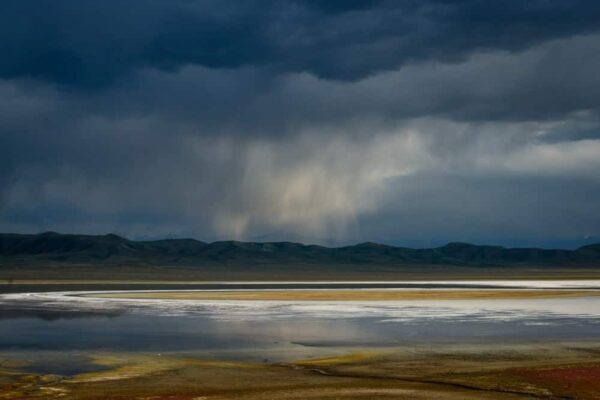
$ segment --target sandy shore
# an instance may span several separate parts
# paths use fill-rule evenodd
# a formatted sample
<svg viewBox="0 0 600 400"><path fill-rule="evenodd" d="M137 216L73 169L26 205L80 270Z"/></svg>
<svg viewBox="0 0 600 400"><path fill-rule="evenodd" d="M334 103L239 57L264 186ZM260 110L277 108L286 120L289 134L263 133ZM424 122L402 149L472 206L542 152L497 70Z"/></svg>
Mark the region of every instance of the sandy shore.
<svg viewBox="0 0 600 400"><path fill-rule="evenodd" d="M466 300L489 299L528 299L561 298L600 296L600 290L567 290L531 289L449 290L398 290L394 289L380 290L372 290L234 290L211 291L207 290L198 291L130 292L102 293L85 295L91 297L130 299L192 300L250 300L259 301L263 300L284 301L393 301L416 300Z"/></svg>

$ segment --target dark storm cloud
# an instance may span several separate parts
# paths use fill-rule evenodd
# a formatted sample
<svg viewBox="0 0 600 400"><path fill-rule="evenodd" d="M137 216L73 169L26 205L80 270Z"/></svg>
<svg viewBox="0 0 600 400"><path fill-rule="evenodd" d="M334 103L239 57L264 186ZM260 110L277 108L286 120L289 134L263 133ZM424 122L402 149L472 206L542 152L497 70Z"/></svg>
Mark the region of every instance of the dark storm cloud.
<svg viewBox="0 0 600 400"><path fill-rule="evenodd" d="M397 71L389 71L357 81L337 81L321 79L307 73L278 75L264 69L249 68L235 69L209 69L190 65L175 72L144 70L131 79L95 96L72 95L70 109L81 107L107 118L144 117L168 119L190 129L173 131L199 135L228 134L256 137L283 136L313 127L347 131L348 135L362 132L367 135L371 133L370 124L395 124L413 118L433 117L461 121L524 121L559 120L580 112L580 120L588 120L588 125L567 126L562 134L568 136L594 135L600 97L600 36L584 36L548 42L519 53L500 52L477 54L461 63L434 63L408 65ZM366 129L355 129L365 121L369 121Z"/></svg>
<svg viewBox="0 0 600 400"><path fill-rule="evenodd" d="M49 230L101 233L115 231L134 236L184 235L207 239L269 237L271 231L342 241L375 240L398 243L435 244L448 239L508 243L565 243L600 234L600 189L597 172L600 168L600 6L597 2L567 1L497 2L481 1L155 1L22 1L0 3L0 230L25 232Z"/></svg>
<svg viewBox="0 0 600 400"><path fill-rule="evenodd" d="M421 173L400 179L394 186L398 192L388 194L387 200L396 204L401 203L402 207L382 204L379 212L362 216L366 221L361 225L369 232L362 232L365 237L374 237L380 240L408 245L425 247L446 244L449 235L474 243L495 243L500 236L505 244L515 246L568 246L579 245L589 237L599 241L597 226L600 222L600 213L589 211L597 209L595 203L600 196L600 178L592 176L582 178L547 176L466 175L448 172L439 174Z"/></svg>
<svg viewBox="0 0 600 400"><path fill-rule="evenodd" d="M516 2L408 0L404 1L305 1L301 0L187 1L150 0L139 2L80 0L22 0L1 2L0 11L0 75L6 78L31 77L74 86L103 86L142 68L173 70L189 64L215 68L235 68L243 66L266 66L280 72L309 72L328 79L357 79L419 60L459 61L475 51L496 49L519 50L547 40L597 31L600 27L600 3L593 1L555 0Z"/></svg>

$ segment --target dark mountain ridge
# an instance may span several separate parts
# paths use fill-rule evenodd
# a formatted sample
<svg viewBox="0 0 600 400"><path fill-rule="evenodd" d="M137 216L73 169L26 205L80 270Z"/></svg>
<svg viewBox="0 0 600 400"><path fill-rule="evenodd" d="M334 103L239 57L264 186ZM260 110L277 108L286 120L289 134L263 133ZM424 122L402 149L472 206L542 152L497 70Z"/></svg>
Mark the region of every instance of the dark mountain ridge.
<svg viewBox="0 0 600 400"><path fill-rule="evenodd" d="M465 243L451 243L437 248L419 249L391 246L368 242L344 247L328 247L287 242L255 242L221 241L208 243L190 239L171 239L148 241L133 241L113 234L103 235L82 235L47 232L40 234L0 234L0 265L25 264L37 264L41 262L106 264L199 266L221 264L225 265L308 264L338 264L394 266L436 265L469 266L515 266L600 267L600 244L589 245L573 250L527 248L507 248L499 246L476 245Z"/></svg>

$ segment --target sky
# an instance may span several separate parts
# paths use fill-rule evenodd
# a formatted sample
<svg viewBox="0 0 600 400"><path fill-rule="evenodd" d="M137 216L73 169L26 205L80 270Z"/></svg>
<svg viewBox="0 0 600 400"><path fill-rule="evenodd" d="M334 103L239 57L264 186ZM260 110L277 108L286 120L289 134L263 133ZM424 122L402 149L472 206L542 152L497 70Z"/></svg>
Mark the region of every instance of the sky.
<svg viewBox="0 0 600 400"><path fill-rule="evenodd" d="M434 246L456 241L514 246L573 247L600 240L600 2L592 0L501 1L473 0L185 0L105 1L90 0L7 0L0 2L0 232L117 233L130 238L192 237L202 240L287 240L334 245L369 241L418 247Z"/></svg>

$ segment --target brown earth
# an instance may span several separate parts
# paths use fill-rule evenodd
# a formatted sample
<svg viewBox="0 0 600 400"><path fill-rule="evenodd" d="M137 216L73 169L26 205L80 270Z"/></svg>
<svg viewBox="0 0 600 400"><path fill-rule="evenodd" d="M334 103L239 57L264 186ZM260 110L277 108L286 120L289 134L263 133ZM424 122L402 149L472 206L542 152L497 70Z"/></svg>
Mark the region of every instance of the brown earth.
<svg viewBox="0 0 600 400"><path fill-rule="evenodd" d="M97 400L102 399L113 400L136 399L140 400L307 399L466 399L598 399L600 395L600 343L530 343L526 344L497 344L414 346L375 352L369 350L352 352L342 356L325 357L280 364L268 364L195 359L177 356L126 354L99 354L91 356L95 363L110 367L110 370L67 377L30 374L0 365L0 399Z"/></svg>

